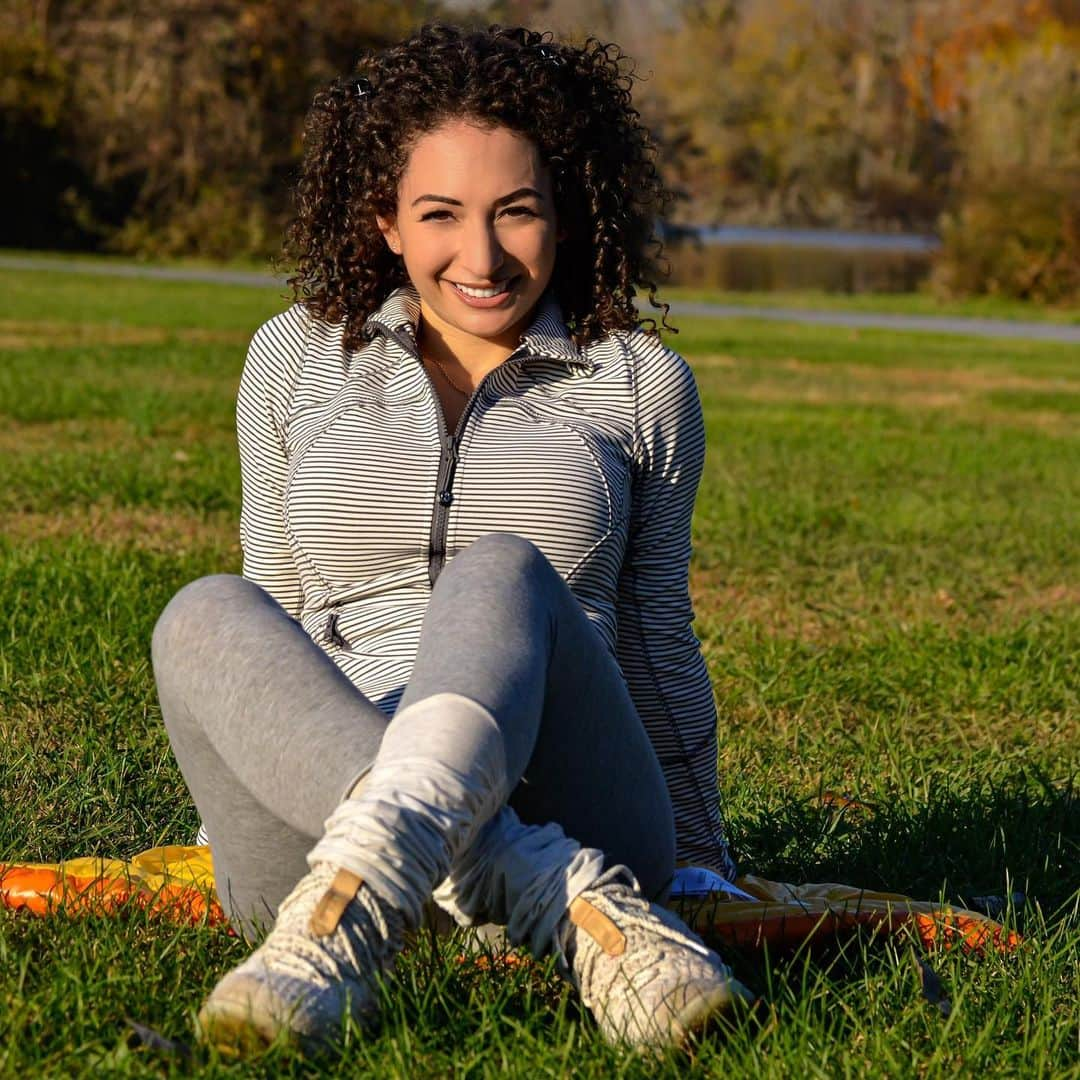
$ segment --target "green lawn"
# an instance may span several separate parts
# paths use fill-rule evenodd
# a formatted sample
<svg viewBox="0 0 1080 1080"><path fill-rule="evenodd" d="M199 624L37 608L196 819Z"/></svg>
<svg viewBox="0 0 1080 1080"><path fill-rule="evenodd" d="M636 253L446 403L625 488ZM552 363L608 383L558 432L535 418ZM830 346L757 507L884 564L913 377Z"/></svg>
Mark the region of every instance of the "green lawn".
<svg viewBox="0 0 1080 1080"><path fill-rule="evenodd" d="M457 961L459 943L421 943L403 961L381 1031L321 1067L327 1075L464 1076L1080 1076L1080 728L1077 705L1080 366L1068 346L734 321L688 320L672 343L692 359L703 395L710 453L698 507L693 581L698 621L721 712L721 779L732 835L744 868L787 880L836 880L950 899L1023 891L1028 900L1010 913L1027 937L1018 955L981 959L939 952L930 959L954 1005L948 1019L920 995L910 943L879 947L861 939L825 960L729 956L741 977L768 1000L767 1021L704 1044L695 1060L654 1065L603 1046L555 976L530 964L498 978ZM0 592L7 611L0 638L0 860L50 860L84 854L119 856L192 835L197 818L167 748L149 672L148 641L156 615L179 585L205 572L238 569L238 479L231 414L246 338L284 302L271 290L4 271L0 342ZM0 1075L310 1075L313 1067L283 1050L241 1065L127 1050L125 1016L188 1040L192 1016L212 983L245 949L221 930L165 926L134 912L112 919L0 917ZM847 791L869 806L856 817L823 805L822 791Z"/></svg>
<svg viewBox="0 0 1080 1080"><path fill-rule="evenodd" d="M771 291L767 292L733 291L685 286L665 288L664 293L668 299L745 306L778 307L817 310L867 312L927 316L952 316L1075 324L1080 323L1080 310L1073 306L1049 306L1006 297L984 296L966 298L942 299L927 291L911 293L874 293L848 294L809 290Z"/></svg>

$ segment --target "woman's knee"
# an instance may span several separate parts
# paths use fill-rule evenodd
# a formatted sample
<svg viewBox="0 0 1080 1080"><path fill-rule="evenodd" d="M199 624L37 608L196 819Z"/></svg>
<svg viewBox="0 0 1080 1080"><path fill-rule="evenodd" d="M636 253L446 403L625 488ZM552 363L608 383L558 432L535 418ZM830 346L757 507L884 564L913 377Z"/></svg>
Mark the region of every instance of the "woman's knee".
<svg viewBox="0 0 1080 1080"><path fill-rule="evenodd" d="M459 564L459 571L468 566L479 563L486 572L501 578L514 577L531 577L556 573L544 553L531 541L517 534L508 532L492 532L480 536L456 556L451 565Z"/></svg>
<svg viewBox="0 0 1080 1080"><path fill-rule="evenodd" d="M220 574L199 578L182 587L171 599L157 620L152 637L151 647L154 670L159 679L168 666L170 659L184 654L213 635L213 627L226 611L235 611L238 606L265 595L259 586L237 575Z"/></svg>

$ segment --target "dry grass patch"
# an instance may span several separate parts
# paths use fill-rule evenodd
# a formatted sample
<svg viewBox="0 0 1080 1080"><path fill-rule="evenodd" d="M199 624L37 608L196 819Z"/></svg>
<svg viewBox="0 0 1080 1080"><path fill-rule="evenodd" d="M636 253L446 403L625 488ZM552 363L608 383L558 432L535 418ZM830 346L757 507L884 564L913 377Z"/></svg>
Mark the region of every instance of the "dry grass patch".
<svg viewBox="0 0 1080 1080"><path fill-rule="evenodd" d="M0 516L0 535L17 543L29 543L52 540L65 540L89 542L105 547L118 546L182 556L195 549L217 548L233 552L239 552L238 529L235 514L225 511L203 515L136 507L117 507L106 504L96 504L59 513L19 512Z"/></svg>
<svg viewBox="0 0 1080 1080"><path fill-rule="evenodd" d="M1033 613L1042 613L1074 609L1080 612L1080 585L1074 583L1054 585L1042 588L1033 589L1023 583L1018 582L1006 592L990 601L995 609L1002 614L1022 616Z"/></svg>
<svg viewBox="0 0 1080 1080"><path fill-rule="evenodd" d="M132 420L113 418L85 418L39 421L16 421L0 416L0 454L32 456L55 451L63 452L82 451L94 452L124 450L135 454L165 444L176 446L172 455L175 461L182 464L191 459L190 448L204 448L211 445L227 447L231 453L236 442L233 429L193 423L185 416L167 418L156 424L154 436L141 434Z"/></svg>
<svg viewBox="0 0 1080 1080"><path fill-rule="evenodd" d="M732 391L746 400L764 403L825 405L833 404L880 405L936 409L959 409L972 404L976 398L958 391L901 391L885 388L874 389L858 386L846 386L838 382L797 385L762 381Z"/></svg>
<svg viewBox="0 0 1080 1080"><path fill-rule="evenodd" d="M753 365L809 377L815 383L829 384L849 381L877 386L888 386L935 393L953 391L967 394L997 391L1026 391L1080 393L1080 380L1061 377L1035 377L989 369L889 367L854 364L821 364L790 357L773 360L756 358L750 361L728 354L707 354L691 358L693 368L727 370L743 368Z"/></svg>
<svg viewBox="0 0 1080 1080"><path fill-rule="evenodd" d="M44 321L0 320L0 349L20 349L67 347L86 345L159 345L173 342L194 343L216 343L246 345L251 335L245 331L130 326L113 323L67 323Z"/></svg>
<svg viewBox="0 0 1080 1080"><path fill-rule="evenodd" d="M784 370L820 376L823 371L856 381L918 389L931 387L937 390L953 390L976 393L1002 391L1080 392L1080 381L1059 377L1036 378L1012 373L977 368L961 369L882 367L870 365L830 365L826 367L794 358L786 358L776 365Z"/></svg>
<svg viewBox="0 0 1080 1080"><path fill-rule="evenodd" d="M905 627L929 623L946 626L1004 629L1036 614L1063 613L1080 608L1080 586L1068 582L1040 587L1017 579L977 598L957 597L944 588L906 589L895 586L878 587L870 594L854 575L837 574L829 583L828 593L813 598L806 596L806 587L768 578L727 581L721 571L693 570L691 574L691 596L698 615L720 623L743 623L755 625L770 636L810 642L834 643L868 635L885 625Z"/></svg>
<svg viewBox="0 0 1080 1080"><path fill-rule="evenodd" d="M7 455L16 454L34 454L58 450L135 448L138 442L132 423L126 420L111 418L89 419L85 418L49 421L20 422L0 417L0 453Z"/></svg>
<svg viewBox="0 0 1080 1080"><path fill-rule="evenodd" d="M728 396L766 404L886 406L920 410L948 410L964 421L1041 430L1050 434L1077 434L1076 417L1054 408L1054 393L1080 395L1080 381L1067 378L1035 378L1025 375L981 369L882 368L870 365L821 365L791 357L774 361L742 361L725 353L696 357L692 364L698 371L731 371L739 377L717 386ZM1046 397L1046 409L1011 409L987 403L983 395L997 392L1036 392Z"/></svg>
<svg viewBox="0 0 1080 1080"><path fill-rule="evenodd" d="M742 362L737 357L726 354L704 354L702 355L693 355L688 358L691 367L695 369L721 369L725 370L739 367Z"/></svg>

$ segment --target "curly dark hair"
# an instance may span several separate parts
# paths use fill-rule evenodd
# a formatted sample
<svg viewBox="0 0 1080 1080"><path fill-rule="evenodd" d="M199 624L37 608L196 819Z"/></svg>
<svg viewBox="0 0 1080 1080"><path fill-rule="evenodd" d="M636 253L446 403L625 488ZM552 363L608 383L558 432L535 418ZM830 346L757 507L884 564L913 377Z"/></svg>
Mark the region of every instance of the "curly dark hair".
<svg viewBox="0 0 1080 1080"><path fill-rule="evenodd" d="M408 280L402 260L388 250L375 219L396 212L397 189L415 139L454 118L503 126L530 139L551 171L556 211L564 237L558 248L552 285L574 339L580 346L616 329L657 328L655 319L639 317L634 301L638 286L647 289L651 305L667 314L668 305L657 300L655 278L660 275L661 242L653 235L653 224L670 199L655 167L655 146L631 101L632 74L619 47L592 39L577 47L524 28L467 29L431 23L400 44L362 56L353 75L336 79L316 95L306 123L304 160L296 191L296 216L288 232L285 255L296 272L288 279L296 299L321 318L345 324L345 347L359 348L363 322L393 290Z"/></svg>

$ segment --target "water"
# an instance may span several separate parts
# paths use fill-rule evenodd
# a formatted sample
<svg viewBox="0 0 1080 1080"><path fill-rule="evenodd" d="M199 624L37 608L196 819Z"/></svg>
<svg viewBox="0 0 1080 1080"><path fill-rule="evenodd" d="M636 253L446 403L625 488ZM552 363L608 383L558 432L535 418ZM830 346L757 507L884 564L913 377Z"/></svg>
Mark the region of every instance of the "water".
<svg viewBox="0 0 1080 1080"><path fill-rule="evenodd" d="M738 291L816 290L845 293L916 291L928 276L938 244L933 237L913 235L875 235L826 230L724 228L693 230L669 236L664 247L672 268L671 283Z"/></svg>

